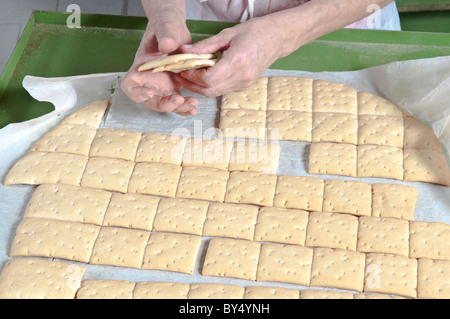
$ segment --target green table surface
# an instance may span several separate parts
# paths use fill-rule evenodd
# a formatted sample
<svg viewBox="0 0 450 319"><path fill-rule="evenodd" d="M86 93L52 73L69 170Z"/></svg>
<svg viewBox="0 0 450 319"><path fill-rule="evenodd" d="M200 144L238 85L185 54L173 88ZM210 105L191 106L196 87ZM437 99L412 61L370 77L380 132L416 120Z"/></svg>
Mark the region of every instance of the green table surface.
<svg viewBox="0 0 450 319"><path fill-rule="evenodd" d="M35 11L31 16L15 49L0 79L0 128L10 123L22 122L50 112L54 109L52 103L35 101L22 86L22 80L27 75L46 77L61 77L86 74L110 72L126 72L132 62L147 22L146 17L134 17L86 14L81 15L81 28L67 28L66 23L69 13ZM275 62L270 68L312 71L345 71L361 69L390 62L450 55L450 34L425 32L358 30L342 29L329 34L305 45L288 56ZM217 33L224 28L232 26L233 23L202 21L187 21L194 42Z"/></svg>

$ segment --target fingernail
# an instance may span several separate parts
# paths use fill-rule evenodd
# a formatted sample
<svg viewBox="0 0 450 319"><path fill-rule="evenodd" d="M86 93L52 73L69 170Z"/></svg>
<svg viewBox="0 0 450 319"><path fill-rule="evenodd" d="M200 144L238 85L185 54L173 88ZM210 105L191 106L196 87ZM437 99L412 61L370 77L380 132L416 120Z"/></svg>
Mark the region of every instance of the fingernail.
<svg viewBox="0 0 450 319"><path fill-rule="evenodd" d="M191 44L184 44L183 46L184 48L188 48L188 49L193 47L193 45Z"/></svg>

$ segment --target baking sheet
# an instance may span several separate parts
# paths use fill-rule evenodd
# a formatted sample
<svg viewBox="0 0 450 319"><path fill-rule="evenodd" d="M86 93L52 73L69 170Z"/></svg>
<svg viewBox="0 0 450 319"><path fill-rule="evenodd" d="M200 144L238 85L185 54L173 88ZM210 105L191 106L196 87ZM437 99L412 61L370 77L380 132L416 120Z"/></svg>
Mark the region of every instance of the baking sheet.
<svg viewBox="0 0 450 319"><path fill-rule="evenodd" d="M214 137L219 119L217 110L220 104L220 98L208 98L183 91L183 95L193 95L200 100L198 116L184 117L170 113L151 112L130 100L120 89L120 81L125 73L108 73L87 75L64 78L42 78L27 76L23 82L23 87L38 101L49 101L55 105L55 111L36 119L22 123L11 124L0 130L0 175L3 181L10 168L31 146L47 132L60 123L65 116L92 101L111 98L111 105L102 127L149 132L208 138ZM267 70L263 76L282 75L302 76L318 79L341 82L360 91L366 91L387 98L426 124L435 132L444 148L448 162L450 155L450 56L436 58L397 62L358 71L344 72L319 72L315 73L298 71ZM296 284L257 282L230 278L204 277L200 275L202 263L209 238L205 237L202 242L194 276L179 273L93 265L79 264L87 267L83 279L117 279L135 281L176 281L188 283L207 282L231 283L243 286L261 285L301 289L306 288ZM0 184L0 269L8 259L9 250L18 224L22 219L25 207L36 187L23 185L5 187ZM415 212L415 220L430 221L437 221L450 224L450 187L416 182L403 182L389 179L369 178L357 178L366 182L400 183L418 188L419 194ZM309 143L280 141L282 149L279 163L278 174L308 175L307 171L309 152ZM349 177L325 175L313 175L325 179L354 179Z"/></svg>

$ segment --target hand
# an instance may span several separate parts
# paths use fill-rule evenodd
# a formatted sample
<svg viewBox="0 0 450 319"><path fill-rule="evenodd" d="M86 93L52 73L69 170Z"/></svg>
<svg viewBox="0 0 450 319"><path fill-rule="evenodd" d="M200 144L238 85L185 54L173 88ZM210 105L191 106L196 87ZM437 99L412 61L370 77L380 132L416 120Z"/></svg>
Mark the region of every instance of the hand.
<svg viewBox="0 0 450 319"><path fill-rule="evenodd" d="M128 95L130 99L137 103L142 103L146 109L162 112L174 112L181 115L195 115L197 112L198 100L192 97L188 97L184 98L181 94L181 85L174 78L173 73L167 72L154 73L150 70L141 72L137 71L139 66L148 61L177 51L182 44L186 44L191 42L191 36L189 31L186 26L184 16L175 10L171 10L167 12L160 12L156 17L149 19L149 22L138 49L133 63L122 82L121 87L124 93Z"/></svg>

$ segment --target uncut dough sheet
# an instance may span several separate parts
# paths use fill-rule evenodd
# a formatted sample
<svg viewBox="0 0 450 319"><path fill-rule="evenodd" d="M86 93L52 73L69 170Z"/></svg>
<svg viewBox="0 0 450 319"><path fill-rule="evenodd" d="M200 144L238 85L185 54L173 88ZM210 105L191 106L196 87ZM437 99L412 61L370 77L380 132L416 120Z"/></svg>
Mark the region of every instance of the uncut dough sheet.
<svg viewBox="0 0 450 319"><path fill-rule="evenodd" d="M97 74L76 77L47 79L31 77L26 77L23 84L26 90L36 99L42 101L51 101L55 106L55 111L43 117L24 123L11 125L0 130L0 169L2 180L0 187L0 270L9 258L9 251L17 226L22 219L25 208L35 188L31 186L2 186L7 172L18 159L24 155L31 145L75 110L94 100L111 99L112 103L102 126L110 128L208 138L214 137L219 120L218 111L221 98L207 98L187 92L182 92L185 96L192 95L200 99L200 105L198 115L191 117L184 117L174 114L151 112L133 102L120 90L119 83L125 73ZM326 72L314 73L297 71L267 70L262 76L282 75L299 76L341 82L360 91L366 91L379 95L392 101L428 125L441 140L448 160L450 145L450 57L437 58L394 63L353 72ZM257 282L230 278L205 277L200 274L209 238L205 237L202 243L194 274L190 275L172 272L142 270L109 266L88 265L83 279L115 279L135 281L175 281L189 283L209 282L226 283L248 286L259 285L292 288L301 290L306 287L293 284ZM450 187L414 182L402 182L388 179L370 178L357 178L365 182L400 183L418 188L419 196L415 211L415 220L444 222L450 225ZM277 175L307 175L309 151L309 143L280 141L281 153ZM325 179L356 179L348 177L325 175L312 175ZM115 89L112 95L111 88Z"/></svg>

